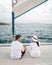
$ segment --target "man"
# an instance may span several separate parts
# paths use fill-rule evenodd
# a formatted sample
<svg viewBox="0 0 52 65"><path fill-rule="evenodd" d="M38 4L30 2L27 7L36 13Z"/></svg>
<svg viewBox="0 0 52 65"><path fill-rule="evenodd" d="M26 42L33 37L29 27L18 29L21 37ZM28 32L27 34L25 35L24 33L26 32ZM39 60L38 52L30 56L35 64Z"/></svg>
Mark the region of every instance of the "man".
<svg viewBox="0 0 52 65"><path fill-rule="evenodd" d="M16 35L15 39L17 40L13 42L12 42L11 46L11 50L10 57L12 59L18 59L22 58L22 57L24 54L26 50L26 46L23 46L22 42L21 44L22 37L21 39L21 35Z"/></svg>

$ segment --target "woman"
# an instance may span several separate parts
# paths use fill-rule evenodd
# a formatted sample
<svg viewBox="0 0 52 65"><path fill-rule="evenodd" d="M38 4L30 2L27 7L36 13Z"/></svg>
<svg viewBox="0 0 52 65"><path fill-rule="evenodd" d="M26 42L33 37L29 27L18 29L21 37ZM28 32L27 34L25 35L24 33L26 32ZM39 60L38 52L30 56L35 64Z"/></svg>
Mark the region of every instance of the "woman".
<svg viewBox="0 0 52 65"><path fill-rule="evenodd" d="M32 43L30 45L30 53L31 57L39 57L41 55L40 50L40 46L38 41L37 40L37 36L33 36L32 39Z"/></svg>

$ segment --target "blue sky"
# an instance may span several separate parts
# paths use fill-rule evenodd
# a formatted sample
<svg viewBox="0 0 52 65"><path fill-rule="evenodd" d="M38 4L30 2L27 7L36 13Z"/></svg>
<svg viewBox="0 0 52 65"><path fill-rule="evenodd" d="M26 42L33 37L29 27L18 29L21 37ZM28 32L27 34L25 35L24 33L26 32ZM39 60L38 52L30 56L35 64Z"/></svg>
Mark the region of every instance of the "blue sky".
<svg viewBox="0 0 52 65"><path fill-rule="evenodd" d="M48 0L48 1L41 5L37 7L25 14L16 19L15 18L15 23L22 23L20 22L25 23L51 23L52 25L52 0ZM12 0L0 0L0 22L11 23L11 22L12 14L11 16L12 9L11 4L12 6L11 1Z"/></svg>

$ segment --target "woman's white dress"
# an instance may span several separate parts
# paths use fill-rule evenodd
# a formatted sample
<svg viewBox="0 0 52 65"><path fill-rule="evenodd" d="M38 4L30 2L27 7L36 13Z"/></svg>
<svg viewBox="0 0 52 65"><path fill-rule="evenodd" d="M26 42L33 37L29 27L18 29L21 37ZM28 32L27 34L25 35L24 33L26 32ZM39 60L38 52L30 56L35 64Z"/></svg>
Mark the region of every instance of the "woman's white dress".
<svg viewBox="0 0 52 65"><path fill-rule="evenodd" d="M30 55L33 57L39 57L41 55L40 51L40 47L38 47L36 43L31 43L30 46Z"/></svg>

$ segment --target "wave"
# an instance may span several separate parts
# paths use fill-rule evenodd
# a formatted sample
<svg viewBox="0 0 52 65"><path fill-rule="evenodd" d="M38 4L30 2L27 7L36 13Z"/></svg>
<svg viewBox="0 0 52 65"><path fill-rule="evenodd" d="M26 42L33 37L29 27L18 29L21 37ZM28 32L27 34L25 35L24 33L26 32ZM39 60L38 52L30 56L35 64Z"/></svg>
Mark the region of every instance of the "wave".
<svg viewBox="0 0 52 65"><path fill-rule="evenodd" d="M52 38L46 37L48 38L44 37L37 37L40 39L45 39L52 40Z"/></svg>

